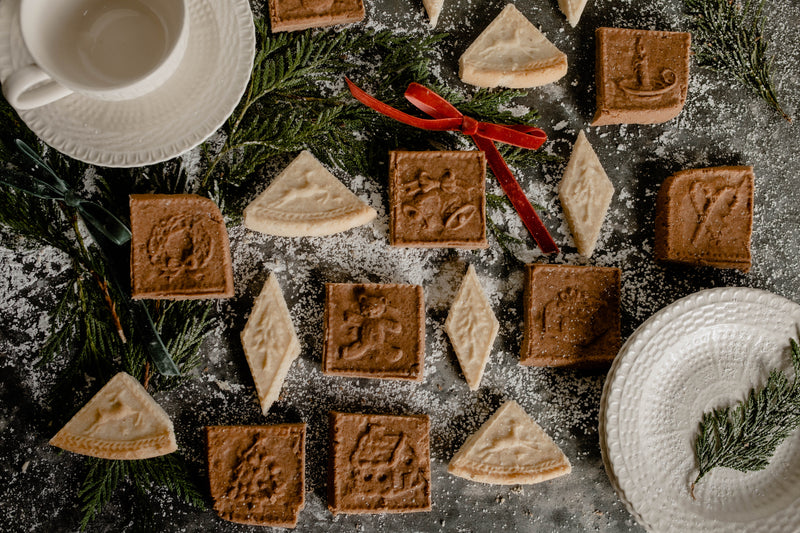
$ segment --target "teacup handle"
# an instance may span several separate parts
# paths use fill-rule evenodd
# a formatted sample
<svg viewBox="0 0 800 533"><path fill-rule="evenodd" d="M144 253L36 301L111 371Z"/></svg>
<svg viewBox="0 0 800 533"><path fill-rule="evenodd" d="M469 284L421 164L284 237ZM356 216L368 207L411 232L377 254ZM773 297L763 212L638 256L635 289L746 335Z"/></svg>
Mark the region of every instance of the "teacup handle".
<svg viewBox="0 0 800 533"><path fill-rule="evenodd" d="M3 83L3 94L11 106L18 110L24 110L36 108L53 102L71 94L72 90L65 87L53 79L37 65L30 65L13 72Z"/></svg>

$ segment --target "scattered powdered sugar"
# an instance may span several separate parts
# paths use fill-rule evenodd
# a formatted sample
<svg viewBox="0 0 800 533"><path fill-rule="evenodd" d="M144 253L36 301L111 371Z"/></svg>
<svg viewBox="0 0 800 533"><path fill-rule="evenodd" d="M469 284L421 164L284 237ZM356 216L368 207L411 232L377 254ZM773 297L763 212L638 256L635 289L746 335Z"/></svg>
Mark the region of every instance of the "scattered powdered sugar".
<svg viewBox="0 0 800 533"><path fill-rule="evenodd" d="M301 514L299 530L358 531L489 531L625 531L637 528L608 483L599 453L597 420L604 375L565 370L530 368L518 365L522 331L522 262L542 262L621 267L623 339L656 310L682 296L710 286L743 285L764 288L800 300L799 192L793 181L798 169L797 128L776 118L764 104L720 74L692 66L688 101L681 115L664 125L588 127L594 109L593 28L600 25L675 30L686 28L679 1L592 0L576 30L568 26L554 4L517 5L569 58L570 72L557 83L536 89L508 110L521 116L530 106L540 112L539 124L551 136L544 150L563 159L540 167L512 169L562 249L556 256L543 256L533 245L517 215L512 210L488 209L493 222L526 244L511 245L515 258L506 257L491 234L488 250L405 249L389 247L386 176L350 176L335 167L330 170L379 214L372 223L334 236L296 239L261 235L238 226L229 228L236 287L235 298L216 304L220 323L202 347L203 365L196 380L156 397L175 421L179 443L201 488L204 474L203 426L211 424L257 424L304 421L308 424L307 507ZM55 307L70 261L49 248L15 251L18 242L0 242L0 314L4 330L0 337L0 367L17 382L4 381L0 425L3 454L12 471L0 499L10 502L14 489L27 494L12 511L0 511L0 517L39 529L53 529L42 524L76 524L74 487L80 482L79 463L66 454L59 456L44 443L57 429L46 415L46 397L56 379L52 370L33 367L49 326L48 311ZM430 415L434 511L403 516L333 516L326 509L327 414L330 410ZM655 263L652 258L654 205L659 183L676 170L721 164L752 164L757 172L752 272L748 273L667 267ZM426 299L426 357L423 383L331 377L321 374L325 282L385 282L423 285ZM533 486L502 487L467 482L446 473L447 462L470 435L507 399L515 399L551 435L573 463L573 474L552 482ZM253 302L271 271L277 275L301 342L302 354L292 365L279 398L266 418L262 415L239 339ZM593 257L578 256L558 200L558 185L579 130L586 132L616 190ZM502 326L479 390L470 392L442 325L468 264L473 264ZM502 3L458 0L446 4L436 31L451 31L440 56L433 58L433 73L468 94L472 89L456 82L457 58L502 7ZM768 25L780 98L790 115L800 108L800 94L793 76L798 67L800 6L789 0L773 0ZM367 3L368 29L425 32L429 23L420 3L396 5L388 0ZM174 529L216 529L222 526L212 513L193 512L165 497L154 498L165 524ZM192 183L202 168L197 149L181 158ZM278 160L264 169L264 189L286 162ZM113 515L127 516L123 510L110 508L108 529L119 529ZM497 184L487 181L487 190L500 195ZM327 86L333 91L343 89L341 80ZM87 193L93 190L94 176L88 176ZM9 442L17 438L26 444L12 448ZM18 397L31 404L17 407Z"/></svg>

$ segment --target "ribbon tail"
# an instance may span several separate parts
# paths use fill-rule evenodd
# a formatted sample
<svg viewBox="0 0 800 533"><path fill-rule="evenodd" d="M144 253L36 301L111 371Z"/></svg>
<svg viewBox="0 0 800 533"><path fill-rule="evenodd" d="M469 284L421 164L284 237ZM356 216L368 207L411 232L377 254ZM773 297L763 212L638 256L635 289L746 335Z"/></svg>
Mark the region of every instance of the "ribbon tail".
<svg viewBox="0 0 800 533"><path fill-rule="evenodd" d="M560 250L535 211L521 187L514 177L495 145L491 140L475 135L471 137L480 150L486 153L487 161L505 194L509 199L539 248L546 254L556 253Z"/></svg>
<svg viewBox="0 0 800 533"><path fill-rule="evenodd" d="M140 301L132 300L130 308L134 319L138 324L142 333L145 348L159 373L165 376L181 376L180 371L172 359L159 334L152 318L145 304Z"/></svg>
<svg viewBox="0 0 800 533"><path fill-rule="evenodd" d="M131 232L127 226L109 211L98 204L90 201L81 201L78 206L78 211L86 223L91 225L112 242L117 245L123 245L131 240Z"/></svg>
<svg viewBox="0 0 800 533"><path fill-rule="evenodd" d="M67 189L67 185L43 159L37 152L23 141L17 138L15 142L19 150L36 164L51 175L56 181L61 193L66 193Z"/></svg>

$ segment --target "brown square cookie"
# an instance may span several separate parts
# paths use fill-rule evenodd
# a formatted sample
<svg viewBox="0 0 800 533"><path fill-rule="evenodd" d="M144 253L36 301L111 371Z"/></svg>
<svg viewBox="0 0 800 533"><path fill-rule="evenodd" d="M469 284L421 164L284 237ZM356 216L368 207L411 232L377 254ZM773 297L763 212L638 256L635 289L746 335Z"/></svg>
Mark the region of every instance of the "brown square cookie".
<svg viewBox="0 0 800 533"><path fill-rule="evenodd" d="M295 527L299 511L305 506L305 437L306 425L301 423L267 426L214 426L206 427L210 492L216 513L223 519L244 524L280 527Z"/></svg>
<svg viewBox="0 0 800 533"><path fill-rule="evenodd" d="M553 265L538 265L528 264L526 268L524 296L524 333L520 363L529 366L553 366L598 367L610 364L621 346L620 319L620 270L616 268L585 266Z"/></svg>
<svg viewBox="0 0 800 533"><path fill-rule="evenodd" d="M223 218L216 204L208 198L189 194L168 195L164 194L130 195L131 225L131 275L132 297L136 299L174 299L231 298L234 292L232 266L228 236Z"/></svg>
<svg viewBox="0 0 800 533"><path fill-rule="evenodd" d="M325 341L323 353L322 369L325 374L356 377L400 379L421 381L423 377L425 344L425 318L423 287L412 285L386 284L342 284L328 283L326 287L325 318Z"/></svg>
<svg viewBox="0 0 800 533"><path fill-rule="evenodd" d="M661 187L657 198L655 228L655 256L657 260L695 265L702 265L720 268L733 268L747 272L751 265L751 254L750 249L753 211L754 177L752 166L728 166L681 171L666 179Z"/></svg>
<svg viewBox="0 0 800 533"><path fill-rule="evenodd" d="M293 31L316 27L321 27L361 21L365 15L365 8L362 0L269 0L269 12L272 32Z"/></svg>
<svg viewBox="0 0 800 533"><path fill-rule="evenodd" d="M400 416L330 412L330 446L328 476L328 507L332 513L398 513L427 511L431 510L431 479L429 431L430 424L429 417L424 415Z"/></svg>
<svg viewBox="0 0 800 533"><path fill-rule="evenodd" d="M652 124L665 122L677 116L684 106L688 89L691 35L687 33L600 27L596 31L596 90L597 110L591 125L595 126L627 123Z"/></svg>
<svg viewBox="0 0 800 533"><path fill-rule="evenodd" d="M484 153L479 151L427 151L423 152L391 151L390 156L389 174L390 196L390 242L392 246L413 247L486 248L488 244L486 236L485 185L486 162Z"/></svg>

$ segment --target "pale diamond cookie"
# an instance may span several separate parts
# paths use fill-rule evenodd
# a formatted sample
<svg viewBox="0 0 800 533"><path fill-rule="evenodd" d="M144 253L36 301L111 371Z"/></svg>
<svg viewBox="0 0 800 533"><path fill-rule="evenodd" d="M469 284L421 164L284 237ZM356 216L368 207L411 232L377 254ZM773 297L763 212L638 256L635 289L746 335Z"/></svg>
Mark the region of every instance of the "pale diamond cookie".
<svg viewBox="0 0 800 533"><path fill-rule="evenodd" d="M438 19L442 9L444 0L423 0L423 4L428 15L430 20L430 27L433 28L437 25Z"/></svg>
<svg viewBox="0 0 800 533"><path fill-rule="evenodd" d="M272 235L292 237L332 235L367 223L377 217L376 211L357 197L334 176L308 151L303 151L276 177L269 187L245 208L243 224L250 229Z"/></svg>
<svg viewBox="0 0 800 533"><path fill-rule="evenodd" d="M576 27L587 3L587 0L558 0L559 8L566 17L569 23L572 27Z"/></svg>
<svg viewBox="0 0 800 533"><path fill-rule="evenodd" d="M602 224L614 192L614 188L583 131L580 131L560 185L559 196L565 216L579 253L588 258L593 254Z"/></svg>
<svg viewBox="0 0 800 533"><path fill-rule="evenodd" d="M514 400L505 403L485 422L477 432L471 435L449 463L448 470L451 474L474 481L493 484L533 484L548 480L571 472L571 466L567 458L560 449L544 431Z"/></svg>
<svg viewBox="0 0 800 533"><path fill-rule="evenodd" d="M270 274L254 304L249 318L240 336L247 361L253 377L263 413L266 416L271 406L277 399L286 376L292 363L300 355L300 345L286 304L274 274Z"/></svg>
<svg viewBox="0 0 800 533"><path fill-rule="evenodd" d="M452 343L470 390L477 390L499 329L499 323L492 310L489 302L475 272L474 266L470 265L451 308L445 324L445 329Z"/></svg>
<svg viewBox="0 0 800 533"><path fill-rule="evenodd" d="M461 56L459 63L459 76L462 81L480 87L493 87L526 88L539 86L555 82L567 73L567 56L557 48L512 4L508 4Z"/></svg>
<svg viewBox="0 0 800 533"><path fill-rule="evenodd" d="M126 460L151 458L174 452L177 448L173 425L167 414L153 399L136 379L124 372L119 372L102 388L89 401L50 441L51 445L76 453L105 459Z"/></svg>

